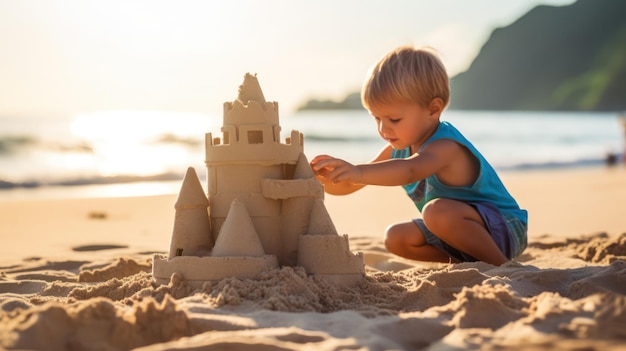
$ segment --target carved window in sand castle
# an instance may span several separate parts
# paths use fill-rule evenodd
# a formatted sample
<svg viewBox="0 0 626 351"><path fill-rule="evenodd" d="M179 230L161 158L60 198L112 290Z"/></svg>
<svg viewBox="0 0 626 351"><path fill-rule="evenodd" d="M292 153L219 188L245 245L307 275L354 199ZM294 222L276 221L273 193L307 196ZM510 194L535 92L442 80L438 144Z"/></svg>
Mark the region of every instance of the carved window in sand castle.
<svg viewBox="0 0 626 351"><path fill-rule="evenodd" d="M262 144L263 142L263 131L259 130L249 130L247 131L248 143L251 144Z"/></svg>
<svg viewBox="0 0 626 351"><path fill-rule="evenodd" d="M239 134L242 139L242 142L246 142L249 144L263 144L267 142L272 142L273 136L273 130L272 126L257 124L259 125L243 125L240 127ZM248 138L246 139L242 138Z"/></svg>

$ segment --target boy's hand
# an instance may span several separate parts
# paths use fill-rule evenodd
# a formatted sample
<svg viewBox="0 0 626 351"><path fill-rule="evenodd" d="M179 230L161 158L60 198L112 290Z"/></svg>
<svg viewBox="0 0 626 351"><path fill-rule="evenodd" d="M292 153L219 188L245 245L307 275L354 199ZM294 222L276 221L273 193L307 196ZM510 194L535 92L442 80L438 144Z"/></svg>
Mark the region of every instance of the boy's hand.
<svg viewBox="0 0 626 351"><path fill-rule="evenodd" d="M339 183L340 182L348 182L356 184L359 184L361 180L362 174L361 170L356 166L343 160L326 155L318 155L311 162L311 166L316 176L320 181L325 182Z"/></svg>
<svg viewBox="0 0 626 351"><path fill-rule="evenodd" d="M327 180L326 178L332 169L327 168L319 165L319 162L327 159L331 159L333 157L326 155L319 155L314 158L310 161L310 165L317 179L323 182Z"/></svg>

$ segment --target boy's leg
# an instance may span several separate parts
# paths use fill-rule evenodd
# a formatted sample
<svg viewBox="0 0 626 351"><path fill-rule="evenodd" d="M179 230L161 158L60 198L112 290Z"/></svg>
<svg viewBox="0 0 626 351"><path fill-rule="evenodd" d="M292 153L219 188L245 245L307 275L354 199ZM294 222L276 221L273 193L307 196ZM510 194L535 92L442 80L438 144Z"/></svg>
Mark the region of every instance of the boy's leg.
<svg viewBox="0 0 626 351"><path fill-rule="evenodd" d="M440 198L431 201L424 206L422 213L424 221L428 229L449 245L472 256L477 259L495 265L499 265L509 261L496 244L486 228L483 220L478 212L474 207L466 203L450 199Z"/></svg>
<svg viewBox="0 0 626 351"><path fill-rule="evenodd" d="M449 255L434 246L427 244L424 235L415 223L413 221L409 222L404 222L391 225L387 228L386 232L385 247L392 253L402 257L414 260L449 263L452 260Z"/></svg>

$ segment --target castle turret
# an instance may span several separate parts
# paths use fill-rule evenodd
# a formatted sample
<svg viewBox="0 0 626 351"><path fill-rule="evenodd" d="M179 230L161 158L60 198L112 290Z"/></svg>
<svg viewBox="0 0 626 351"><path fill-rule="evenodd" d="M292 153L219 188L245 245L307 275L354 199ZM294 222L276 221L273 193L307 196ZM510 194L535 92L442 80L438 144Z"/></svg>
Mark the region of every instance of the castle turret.
<svg viewBox="0 0 626 351"><path fill-rule="evenodd" d="M174 206L176 210L169 254L170 258L175 256L190 255L200 256L209 252L213 245L213 238L211 234L209 216L207 210L209 203L194 168L189 167L183 181L177 201Z"/></svg>
<svg viewBox="0 0 626 351"><path fill-rule="evenodd" d="M275 235L281 232L281 201L267 197L262 194L262 179L291 179L296 164L300 155L303 151L302 134L293 130L290 137L284 143L280 141L280 127L278 115L278 103L266 101L257 79L255 75L246 74L243 83L239 88L238 98L234 101L225 103L221 138L215 137L210 133L206 133L206 157L209 204L212 235L217 238L228 214L232 202L237 199L244 204L255 227L266 253L280 256L281 248L280 238Z"/></svg>
<svg viewBox="0 0 626 351"><path fill-rule="evenodd" d="M248 73L244 77L244 81L239 88L238 100L242 102L244 105L248 105L250 101L255 101L262 104L266 104L266 101L258 80L254 74L254 76ZM278 121L275 122L278 123Z"/></svg>
<svg viewBox="0 0 626 351"><path fill-rule="evenodd" d="M322 200L316 199L312 205L310 213L310 220L307 235L339 235Z"/></svg>
<svg viewBox="0 0 626 351"><path fill-rule="evenodd" d="M265 255L261 242L246 209L244 204L235 199L232 203L226 220L221 229L212 252L211 256L216 257L260 257Z"/></svg>

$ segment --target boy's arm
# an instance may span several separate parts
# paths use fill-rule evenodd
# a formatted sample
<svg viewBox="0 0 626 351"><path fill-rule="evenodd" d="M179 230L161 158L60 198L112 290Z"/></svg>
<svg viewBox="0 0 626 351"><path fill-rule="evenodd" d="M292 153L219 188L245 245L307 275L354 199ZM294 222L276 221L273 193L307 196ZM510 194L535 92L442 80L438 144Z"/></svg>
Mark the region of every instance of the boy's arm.
<svg viewBox="0 0 626 351"><path fill-rule="evenodd" d="M438 172L448 166L451 162L460 153L460 146L452 140L438 140L428 145L418 154L416 153L405 159L384 159L367 164L353 165L337 159L325 159L319 165L331 169L326 178L331 182L338 183L348 182L356 184L394 186L408 184L424 179Z"/></svg>
<svg viewBox="0 0 626 351"><path fill-rule="evenodd" d="M366 184L375 185L392 186L409 184L426 178L437 172L440 167L437 157L427 152L423 152L419 154L414 154L407 158L403 159L391 159L371 164L357 165L360 173L361 182Z"/></svg>

